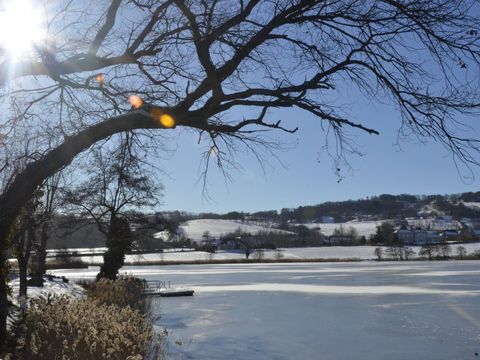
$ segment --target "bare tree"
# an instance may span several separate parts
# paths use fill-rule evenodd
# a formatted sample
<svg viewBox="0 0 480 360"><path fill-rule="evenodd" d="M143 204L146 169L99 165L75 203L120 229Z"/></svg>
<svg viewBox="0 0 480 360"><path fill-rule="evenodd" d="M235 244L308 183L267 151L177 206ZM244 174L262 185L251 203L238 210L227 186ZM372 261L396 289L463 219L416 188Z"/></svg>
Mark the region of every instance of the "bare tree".
<svg viewBox="0 0 480 360"><path fill-rule="evenodd" d="M465 127L458 115L478 113L479 92L471 77L478 70L480 50L479 19L474 10L475 0L429 1L425 0L337 1L287 0L251 1L112 0L108 2L84 1L44 2L48 36L36 46L36 50L13 65L6 49L1 49L0 72L3 100L6 110L0 126L0 170L6 179L0 200L0 251L4 253L10 229L21 209L44 180L70 163L74 157L95 143L116 133L138 129L155 144L161 140L150 130L184 127L198 131L200 141L205 144L205 175L212 158L223 170L236 163L233 156L240 147L245 147L261 157L260 148L272 149L275 144L262 135L264 130L296 131L296 125L290 127L274 117L276 108L299 108L320 121L327 134L333 134L335 141L331 149L336 165L342 163L347 153L357 151L348 138L347 128L378 135L368 121L350 116L336 104L329 102L344 85L356 87L369 99L394 103L401 114L400 136L436 139L451 150L455 161L478 165L478 139L463 131ZM41 139L26 168L12 179L7 176L14 161L9 155L20 126L27 126ZM0 339L5 339L6 285L0 280ZM257 111L257 116L244 117L246 107ZM137 110L131 112L125 100L134 94L131 102Z"/></svg>
<svg viewBox="0 0 480 360"><path fill-rule="evenodd" d="M415 256L416 253L412 248L408 247L403 247L403 258L404 256L405 260L409 260L411 257Z"/></svg>
<svg viewBox="0 0 480 360"><path fill-rule="evenodd" d="M437 251L439 256L443 258L443 260L447 260L450 256L451 251L452 251L451 247L446 240L444 240L438 245L438 249Z"/></svg>
<svg viewBox="0 0 480 360"><path fill-rule="evenodd" d="M119 270L123 265L126 252L130 250L134 239L130 224L131 220L130 216L132 209L144 209L154 207L158 204L163 187L158 181L154 181L143 164L135 146L136 134L126 133L121 136L118 147L109 150L109 154L103 154L104 149L96 149L88 166L88 179L72 190L66 192L65 197L66 207L94 221L100 232L105 235L107 250L104 256L104 261L97 278L105 277L111 279L116 279Z"/></svg>
<svg viewBox="0 0 480 360"><path fill-rule="evenodd" d="M465 247L463 246L459 246L456 248L456 252L459 258L459 260L463 260L463 258L467 255L467 251Z"/></svg>
<svg viewBox="0 0 480 360"><path fill-rule="evenodd" d="M420 249L418 254L421 256L427 256L428 258L428 260L432 260L434 256L438 253L438 245L430 243L425 243L427 244L422 245L421 249Z"/></svg>
<svg viewBox="0 0 480 360"><path fill-rule="evenodd" d="M27 277L28 265L31 253L32 245L36 240L36 231L37 225L35 221L35 212L38 205L37 199L34 198L27 203L21 215L17 219L18 224L15 225L16 230L12 238L12 249L18 264L20 285L19 288L19 296L27 297Z"/></svg>
<svg viewBox="0 0 480 360"><path fill-rule="evenodd" d="M393 261L402 260L404 255L403 252L403 247L395 243L392 243L388 245L385 250L385 255L387 255L391 257Z"/></svg>
<svg viewBox="0 0 480 360"><path fill-rule="evenodd" d="M46 249L48 240L51 234L52 223L54 219L54 213L58 206L58 193L61 177L61 173L59 172L46 180L40 190L42 197L38 206L36 215L37 219L37 225L39 228L39 233L37 237L37 240L33 245L34 256L32 264L32 276L30 282L31 286L43 286L43 276L46 271L46 257L47 253Z"/></svg>

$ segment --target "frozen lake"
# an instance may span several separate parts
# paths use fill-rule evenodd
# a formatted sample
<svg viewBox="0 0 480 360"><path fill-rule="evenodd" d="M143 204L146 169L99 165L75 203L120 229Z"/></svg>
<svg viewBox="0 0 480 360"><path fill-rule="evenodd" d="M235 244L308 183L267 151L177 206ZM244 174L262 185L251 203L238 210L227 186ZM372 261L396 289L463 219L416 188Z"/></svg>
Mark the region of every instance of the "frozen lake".
<svg viewBox="0 0 480 360"><path fill-rule="evenodd" d="M258 264L186 265L155 267L125 267L125 271L150 280L170 281L173 286L187 286L195 289L194 297L176 298L155 298L152 302L152 312L159 317L157 324L168 329L169 349L175 359L378 359L480 359L474 354L480 352L480 261L446 262L389 262ZM61 270L57 272L73 278L95 275L95 268L85 272L80 270Z"/></svg>

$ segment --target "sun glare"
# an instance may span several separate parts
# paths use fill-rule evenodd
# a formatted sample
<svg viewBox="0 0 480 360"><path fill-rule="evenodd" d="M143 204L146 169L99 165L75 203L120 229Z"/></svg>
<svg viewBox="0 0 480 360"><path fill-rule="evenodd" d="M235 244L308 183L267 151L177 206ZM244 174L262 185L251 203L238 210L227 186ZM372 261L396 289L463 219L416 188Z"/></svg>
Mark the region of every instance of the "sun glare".
<svg viewBox="0 0 480 360"><path fill-rule="evenodd" d="M32 51L35 44L40 42L44 37L45 33L42 25L42 15L40 10L34 7L31 1L25 0L12 0L3 2L3 6L0 6L0 47L7 53L15 59Z"/></svg>

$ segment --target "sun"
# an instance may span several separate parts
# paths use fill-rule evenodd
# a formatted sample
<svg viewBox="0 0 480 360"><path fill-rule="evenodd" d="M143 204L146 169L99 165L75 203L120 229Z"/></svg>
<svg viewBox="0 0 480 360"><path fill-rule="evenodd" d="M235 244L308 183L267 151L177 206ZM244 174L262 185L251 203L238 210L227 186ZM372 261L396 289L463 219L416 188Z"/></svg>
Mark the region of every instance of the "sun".
<svg viewBox="0 0 480 360"><path fill-rule="evenodd" d="M41 42L45 35L45 31L43 25L43 19L41 10L36 8L31 1L25 0L8 0L3 2L3 6L0 6L0 49L15 59L27 55L34 49L34 45Z"/></svg>

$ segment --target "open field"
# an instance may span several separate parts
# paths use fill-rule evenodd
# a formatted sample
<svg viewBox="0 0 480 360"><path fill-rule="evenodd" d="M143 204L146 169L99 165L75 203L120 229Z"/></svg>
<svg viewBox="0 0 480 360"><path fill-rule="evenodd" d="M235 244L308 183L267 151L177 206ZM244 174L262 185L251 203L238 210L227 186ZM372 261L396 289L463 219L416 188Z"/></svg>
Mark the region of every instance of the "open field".
<svg viewBox="0 0 480 360"><path fill-rule="evenodd" d="M313 247L280 249L279 251L271 250L265 250L262 256L264 259L277 260L283 259L288 260L332 260L336 259L341 260L373 260L376 258L374 254L374 246L334 246L330 247ZM177 250L175 251L167 251L163 253L157 253L126 255L125 264L140 264L178 262L211 261L211 260L220 261L240 260L245 259L245 254L243 251L227 250L218 251L214 254L201 251L188 251L182 252ZM81 260L90 265L97 265L103 263L103 257L100 255L88 256L81 256L81 251L76 258ZM468 253L472 253L476 251L480 251L480 243L460 244L465 247ZM76 250L101 253L107 248L95 248L93 249L71 249ZM410 247L418 254L420 247L416 246ZM452 245L452 256L455 256L455 249L457 245ZM255 254L253 251L249 259L255 259Z"/></svg>

